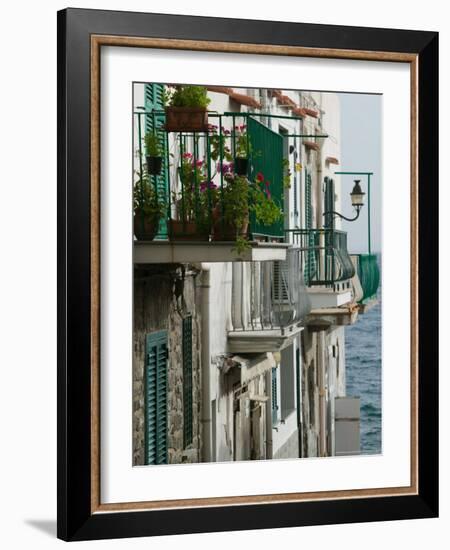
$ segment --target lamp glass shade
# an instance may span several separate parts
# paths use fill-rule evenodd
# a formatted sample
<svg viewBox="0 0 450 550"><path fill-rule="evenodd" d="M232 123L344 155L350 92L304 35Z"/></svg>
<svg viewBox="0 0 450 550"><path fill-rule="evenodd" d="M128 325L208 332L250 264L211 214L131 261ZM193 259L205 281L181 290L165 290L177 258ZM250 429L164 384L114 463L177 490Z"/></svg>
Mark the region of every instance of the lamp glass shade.
<svg viewBox="0 0 450 550"><path fill-rule="evenodd" d="M365 193L362 190L360 186L360 180L355 180L355 184L353 189L351 193L350 193L352 205L355 207L359 206L363 206L364 202L364 197Z"/></svg>

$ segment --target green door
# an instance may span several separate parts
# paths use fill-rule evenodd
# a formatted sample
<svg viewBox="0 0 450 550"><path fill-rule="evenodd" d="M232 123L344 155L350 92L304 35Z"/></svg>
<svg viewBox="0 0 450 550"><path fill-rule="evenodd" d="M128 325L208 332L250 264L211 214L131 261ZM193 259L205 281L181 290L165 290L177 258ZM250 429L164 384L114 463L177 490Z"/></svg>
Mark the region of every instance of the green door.
<svg viewBox="0 0 450 550"><path fill-rule="evenodd" d="M283 137L265 126L253 118L248 116L248 134L252 148L250 179L254 181L257 173L260 172L264 175L265 182L269 181L269 189L271 197L282 210L284 203L283 174ZM280 238L284 237L283 218L269 226L257 223L253 214L250 220L250 231L253 236L263 236Z"/></svg>
<svg viewBox="0 0 450 550"><path fill-rule="evenodd" d="M164 85L160 84L145 84L145 110L146 114L145 129L146 133L152 132L156 132L163 147L163 165L160 175L151 177L158 193L158 197L168 203L168 186L169 176L168 172L169 168L168 164L168 147L167 134L163 128L165 120L163 96L164 90ZM167 221L163 218L160 222L159 231L155 239L163 239L167 238Z"/></svg>

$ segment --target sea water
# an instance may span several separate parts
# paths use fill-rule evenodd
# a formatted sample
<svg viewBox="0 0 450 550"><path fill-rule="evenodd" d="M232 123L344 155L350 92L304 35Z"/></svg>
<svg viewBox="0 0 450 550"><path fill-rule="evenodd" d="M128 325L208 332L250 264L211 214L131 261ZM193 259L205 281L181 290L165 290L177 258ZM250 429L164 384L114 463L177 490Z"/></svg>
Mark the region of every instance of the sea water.
<svg viewBox="0 0 450 550"><path fill-rule="evenodd" d="M381 351L381 284L378 293L378 304L364 314L360 314L355 325L346 327L346 396L360 396L361 413L360 424L361 446L361 454L381 454L382 423L381 412L382 370ZM378 264L381 266L380 257Z"/></svg>

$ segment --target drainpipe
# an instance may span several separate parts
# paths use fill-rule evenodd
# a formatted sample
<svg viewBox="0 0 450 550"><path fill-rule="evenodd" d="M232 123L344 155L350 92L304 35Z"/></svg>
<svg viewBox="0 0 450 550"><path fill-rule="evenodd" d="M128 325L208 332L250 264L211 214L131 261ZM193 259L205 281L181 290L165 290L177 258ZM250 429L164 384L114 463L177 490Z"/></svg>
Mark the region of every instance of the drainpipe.
<svg viewBox="0 0 450 550"><path fill-rule="evenodd" d="M211 462L212 432L211 395L211 384L210 377L211 365L210 342L210 263L201 263L201 314L202 318L201 322L202 334L201 366L202 372L202 407L201 411L202 441L202 462Z"/></svg>
<svg viewBox="0 0 450 550"><path fill-rule="evenodd" d="M326 456L326 401L325 378L325 331L323 329L317 333L318 343L318 368L319 366L318 374L319 396L319 456L322 457Z"/></svg>

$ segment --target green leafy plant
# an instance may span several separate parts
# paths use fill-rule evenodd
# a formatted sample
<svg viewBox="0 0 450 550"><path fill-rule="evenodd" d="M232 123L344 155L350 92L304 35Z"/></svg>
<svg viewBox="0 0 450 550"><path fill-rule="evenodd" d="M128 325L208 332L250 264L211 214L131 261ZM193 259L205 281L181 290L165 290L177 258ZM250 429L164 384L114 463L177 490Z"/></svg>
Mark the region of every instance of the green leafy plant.
<svg viewBox="0 0 450 550"><path fill-rule="evenodd" d="M144 175L135 182L133 192L133 201L134 213L137 215L142 215L145 219L157 221L158 220L165 216L167 207L165 200L158 197L154 185L149 180L148 176Z"/></svg>
<svg viewBox="0 0 450 550"><path fill-rule="evenodd" d="M162 157L162 145L160 140L156 133L151 132L146 134L144 139L145 143L146 155L152 157Z"/></svg>
<svg viewBox="0 0 450 550"><path fill-rule="evenodd" d="M271 225L281 219L283 214L282 210L276 203L271 196L270 189L270 182L266 181L264 176L260 171L256 176L254 181L250 181L244 176L235 175L226 179L226 185L218 196L222 198L219 208L220 207L223 223L233 227L236 235L235 248L239 255L249 247L248 237L244 231L249 220L250 212L254 213L256 222L266 225Z"/></svg>
<svg viewBox="0 0 450 550"><path fill-rule="evenodd" d="M235 153L236 157L241 158L249 158L252 150L251 142L246 130L246 125L236 125L235 128Z"/></svg>
<svg viewBox="0 0 450 550"><path fill-rule="evenodd" d="M208 170L205 160L195 159L192 153L185 152L182 157L180 166L178 169L181 182L181 189L177 192L172 193L173 199L177 206L178 214L179 219L190 222L195 222L200 229L205 230L209 229L210 225L211 210L218 201L218 186L210 179L208 179Z"/></svg>
<svg viewBox="0 0 450 550"><path fill-rule="evenodd" d="M222 161L232 162L232 158L231 151L227 141L231 134L230 131L222 127L219 135L217 125L209 124L208 129L210 144L210 156L213 161L218 161L221 157Z"/></svg>
<svg viewBox="0 0 450 550"><path fill-rule="evenodd" d="M166 106L181 107L192 107L207 108L211 100L207 95L207 90L205 86L183 85L171 87L163 94L163 100Z"/></svg>

